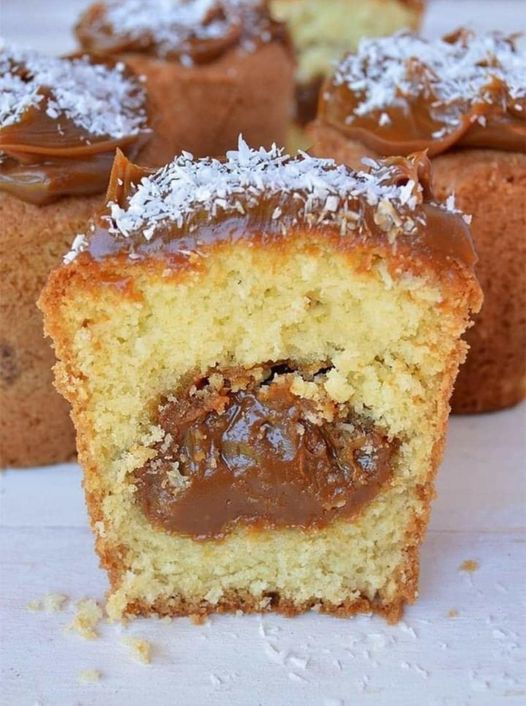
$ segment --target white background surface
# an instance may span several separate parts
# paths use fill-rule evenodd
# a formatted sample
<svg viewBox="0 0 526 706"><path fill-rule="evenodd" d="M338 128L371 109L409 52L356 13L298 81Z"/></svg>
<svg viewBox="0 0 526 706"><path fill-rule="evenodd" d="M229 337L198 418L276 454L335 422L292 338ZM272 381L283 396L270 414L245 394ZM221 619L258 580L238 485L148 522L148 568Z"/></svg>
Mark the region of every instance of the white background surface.
<svg viewBox="0 0 526 706"><path fill-rule="evenodd" d="M139 620L128 626L101 624L99 639L88 641L64 630L74 614L74 601L88 596L102 601L107 584L94 556L80 488L80 471L75 465L0 474L0 630L1 706L283 706L493 706L526 704L525 597L526 406L498 414L453 419L430 530L422 552L422 573L419 603L407 610L403 622L392 628L378 618L364 616L348 621L312 614L291 620L278 617L214 617L200 628L181 618L167 625L154 620ZM57 53L75 48L67 32L84 3L73 0L1 0L0 30L8 39ZM424 22L427 35L438 35L461 24L514 31L526 28L526 0L435 0ZM64 612L52 614L27 612L26 603L54 591L71 598ZM152 663L146 666L136 663L121 641L124 635L136 635L153 642ZM81 685L78 680L80 670L97 669L103 676L98 684ZM467 558L480 563L474 574L458 569ZM458 611L458 618L447 617L450 610Z"/></svg>

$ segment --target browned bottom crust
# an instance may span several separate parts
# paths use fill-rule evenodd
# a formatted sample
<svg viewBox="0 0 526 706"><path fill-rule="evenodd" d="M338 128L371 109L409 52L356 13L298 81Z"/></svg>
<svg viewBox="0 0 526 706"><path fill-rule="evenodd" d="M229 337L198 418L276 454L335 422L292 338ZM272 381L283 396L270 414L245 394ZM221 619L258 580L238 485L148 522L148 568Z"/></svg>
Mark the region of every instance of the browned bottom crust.
<svg viewBox="0 0 526 706"><path fill-rule="evenodd" d="M434 189L438 198L444 199L454 193L458 208L473 216L472 232L479 259L476 270L484 295L483 310L475 317L475 325L465 335L470 351L456 381L451 404L453 413L475 413L492 411L511 407L526 398L526 289L525 282L526 260L526 155L495 150L453 150L432 160ZM347 140L335 129L316 123L309 130L314 144L313 155L333 158L358 169L364 156L376 157L360 143Z"/></svg>
<svg viewBox="0 0 526 706"><path fill-rule="evenodd" d="M227 594L216 604L212 604L206 601L191 602L179 597L160 599L151 604L140 602L133 602L127 606L127 615L134 616L149 616L153 615L179 617L184 616L201 617L216 613L235 613L240 611L247 614L254 613L276 613L289 617L293 617L309 611L313 611L327 614L342 618L347 618L360 613L375 613L380 615L392 624L396 623L402 616L405 601L403 599L387 604L364 597L345 601L338 605L321 600L313 599L309 601L298 603L283 598L277 593L268 594L262 599L257 599L247 593L235 591Z"/></svg>
<svg viewBox="0 0 526 706"><path fill-rule="evenodd" d="M162 166L183 150L190 151L195 157L223 155L226 151L237 147L239 133L250 145L270 147L273 142L284 144L287 130L294 108L294 64L289 50L279 43L273 42L249 53L234 50L212 63L186 69L178 63L152 58L139 54L127 54L122 57L137 73L146 77L152 119L153 137L140 156L140 163L149 166Z"/></svg>
<svg viewBox="0 0 526 706"><path fill-rule="evenodd" d="M71 460L75 453L75 434L69 415L69 404L54 390L52 368L54 357L49 342L44 338L42 317L36 306L36 301L50 271L68 250L75 234L83 230L88 219L100 202L99 196L65 198L56 203L41 207L26 203L10 195L0 193L0 467L25 467Z"/></svg>

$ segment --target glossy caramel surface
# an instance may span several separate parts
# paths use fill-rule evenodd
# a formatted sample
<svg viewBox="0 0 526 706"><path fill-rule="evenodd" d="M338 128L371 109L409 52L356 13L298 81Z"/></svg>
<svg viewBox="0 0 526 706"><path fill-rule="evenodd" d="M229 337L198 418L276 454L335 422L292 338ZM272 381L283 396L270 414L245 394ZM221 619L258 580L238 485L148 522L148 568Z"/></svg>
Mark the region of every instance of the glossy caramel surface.
<svg viewBox="0 0 526 706"><path fill-rule="evenodd" d="M79 76L88 83L75 86L75 72L70 75L64 65L69 59L41 59L30 54L28 58L16 56L3 56L1 62L2 80L7 100L15 101L29 87L33 92L23 109L6 116L0 124L0 190L33 204L44 205L66 195L87 195L105 192L116 149L118 148L130 156L135 156L148 138L145 113L145 98L138 83L120 67L116 69L101 67L94 70L93 79L98 81L98 89L107 79L107 89L111 90L112 81L127 81L130 87L128 111L136 111L137 122L127 121L124 115L118 126L118 134L103 134L97 129L91 130L84 115L61 109L60 101L88 101L90 63L82 59L71 59ZM105 109L99 95L94 95L93 112L99 113ZM69 81L65 90L59 83L63 72ZM49 78L49 83L39 83L39 75ZM130 134L126 134L120 127L130 125ZM109 129L113 130L116 122L108 123ZM108 101L106 110L115 110ZM58 84L52 85L55 77Z"/></svg>
<svg viewBox="0 0 526 706"><path fill-rule="evenodd" d="M526 153L526 53L516 48L513 39L496 36L476 37L464 30L434 43L406 36L374 40L362 44L358 54L344 59L332 78L327 81L320 95L318 117L321 123L334 127L351 140L359 141L379 156L405 154L425 149L431 157L453 148L488 148ZM451 55L441 62L440 55L442 51Z"/></svg>
<svg viewBox="0 0 526 706"><path fill-rule="evenodd" d="M392 239L425 257L442 262L454 259L468 267L473 267L476 260L468 225L460 215L433 202L430 186L430 163L423 154L410 159L394 158L378 166L377 176L366 175L362 184L360 176L345 167L328 165L327 170L338 169L338 176L333 188L348 189L349 196L341 203L341 211L328 211L312 206L313 198L307 188L289 192L282 189L264 188L256 195L244 186L236 194L231 208L221 191L221 210L201 201L190 205L186 211L172 216L155 215L150 222L141 217L129 220L128 214L140 212L139 202L149 206L142 211L144 216L154 205L143 191L158 199L159 209L165 208L171 197L169 191L176 188L169 168L155 174L132 164L121 154L114 163L107 199L108 205L84 239L81 249L97 260L122 253L134 259L151 257L183 259L215 243L250 238L263 243L280 239L299 229L340 237L342 244L392 246ZM295 162L289 163L278 155L275 160L277 173L297 166L305 170L308 179L313 180L315 172L308 168L311 160L322 177L326 164L308 157L306 164ZM208 169L224 170L224 165L207 161L191 164L193 170L207 169L206 176L213 185L213 175ZM406 204L396 204L401 189L415 190ZM371 201L370 193L377 178L386 197L375 196ZM157 177L169 184L166 194ZM238 157L234 154L230 158L235 169ZM188 187L191 199L198 188ZM173 174L180 174L184 169L179 166Z"/></svg>
<svg viewBox="0 0 526 706"><path fill-rule="evenodd" d="M99 55L112 55L130 53L142 53L173 61L180 61L185 67L213 62L230 50L254 51L259 45L273 41L280 41L289 45L289 37L284 25L272 20L265 2L239 3L228 0L211 0L205 3L189 0L169 6L158 0L119 0L111 2L92 4L81 17L76 27L77 37L83 49Z"/></svg>

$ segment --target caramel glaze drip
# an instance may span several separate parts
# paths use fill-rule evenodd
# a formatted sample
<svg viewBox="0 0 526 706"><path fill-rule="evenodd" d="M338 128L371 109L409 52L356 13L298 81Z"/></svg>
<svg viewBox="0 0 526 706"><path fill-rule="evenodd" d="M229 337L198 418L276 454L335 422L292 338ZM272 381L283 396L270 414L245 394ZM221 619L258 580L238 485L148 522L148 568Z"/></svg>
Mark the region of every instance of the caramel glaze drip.
<svg viewBox="0 0 526 706"><path fill-rule="evenodd" d="M252 47L262 43L261 35L265 34L270 40L284 43L292 52L290 38L285 25L270 18L267 5L263 2L257 7L253 8L249 24L244 22L242 11L234 21L227 24L225 32L222 36L199 37L195 34L181 41L180 47L167 47L157 39L152 32L144 31L136 36L120 33L111 23L106 16L107 8L104 3L94 3L81 17L75 28L77 39L84 50L94 54L103 56L127 53L140 53L176 61L183 56L194 64L198 65L210 63L218 59L229 51L242 46L249 41ZM219 2L208 14L203 23L203 28L215 20L226 20L224 12Z"/></svg>
<svg viewBox="0 0 526 706"><path fill-rule="evenodd" d="M335 420L330 422L316 421L314 403L292 394L287 372L280 374L278 365L272 379L259 385L252 380L244 390L229 384L202 397L187 391L162 402L158 423L167 435L157 448L157 455L135 474L138 502L151 524L168 532L186 535L199 540L220 539L237 526L259 528L321 528L338 518L351 519L363 506L371 501L391 476L393 460L399 445L366 420L334 408Z"/></svg>
<svg viewBox="0 0 526 706"><path fill-rule="evenodd" d="M250 239L264 244L286 236L295 226L298 200L290 198L269 197L261 199L256 208L246 209L245 214L218 214L211 222L206 212L196 211L194 218L180 228L174 223L160 225L148 241L141 232L131 233L125 239L111 231L111 219L107 208L100 214L88 236L87 252L95 261L120 254L131 256L137 261L149 257L158 257L177 262L186 260L189 255L215 243ZM470 268L474 267L477 260L469 229L462 217L428 202L432 197L430 161L421 153L408 159L394 158L385 161L393 168L393 182L401 186L411 181L421 185L423 202L415 212L415 232L399 234L398 241L434 261L455 260ZM152 174L151 170L132 164L121 154L117 153L110 179L106 202L114 202L125 208L127 200L143 177ZM358 230L342 238L342 243L352 242L353 246L362 242L382 246L390 239L383 229L375 209L362 200L357 199L354 209L361 215L361 224ZM321 225L320 232L339 235L337 228ZM272 216L278 206L282 210L279 220Z"/></svg>
<svg viewBox="0 0 526 706"><path fill-rule="evenodd" d="M24 201L41 206L65 196L103 193L106 189L116 150L120 149L133 159L148 139L146 133L117 139L92 135L64 115L52 119L46 112L46 97L50 95L50 90L44 87L40 90L45 98L38 105L28 108L17 123L0 128L0 190L10 194Z"/></svg>
<svg viewBox="0 0 526 706"><path fill-rule="evenodd" d="M460 97L454 102L445 103L438 98L431 88L419 96L399 95L401 104L362 115L355 115L354 111L363 98L359 91L355 93L345 84L336 85L329 79L320 94L318 113L319 121L335 128L349 139L361 143L378 155L407 155L413 152L425 150L431 158L454 148L484 148L526 153L526 99L511 98L506 83L494 76L485 88L488 101L469 102ZM416 74L425 75L426 68L415 59L411 70ZM453 114L459 115L459 126L452 130L446 121ZM381 125L379 121L382 113L387 113L390 122ZM437 136L441 131L445 131L442 137ZM352 114L353 120L349 123L348 118Z"/></svg>

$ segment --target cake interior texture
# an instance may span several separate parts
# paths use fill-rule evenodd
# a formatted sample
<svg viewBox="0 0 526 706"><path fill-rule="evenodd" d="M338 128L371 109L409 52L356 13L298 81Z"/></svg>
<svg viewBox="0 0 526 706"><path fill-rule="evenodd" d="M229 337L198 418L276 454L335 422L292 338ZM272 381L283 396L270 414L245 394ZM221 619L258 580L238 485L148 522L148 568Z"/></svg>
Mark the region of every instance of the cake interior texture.
<svg viewBox="0 0 526 706"><path fill-rule="evenodd" d="M526 288L523 283L526 253L526 154L487 148L475 149L453 148L432 158L433 190L440 199L454 198L459 209L472 216L471 229L479 259L476 266L476 272L484 293L484 305L475 320L475 325L466 332L465 339L469 347L469 354L456 380L451 403L453 413L460 414L486 412L507 408L520 403L526 396ZM358 170L365 158L382 158L358 141L348 139L333 127L314 124L311 130L313 153L320 157L331 157Z"/></svg>
<svg viewBox="0 0 526 706"><path fill-rule="evenodd" d="M466 345L458 340L466 325L468 300L476 303L478 291L461 270L411 269L394 258L340 247L338 239L298 231L263 247L250 239L216 244L178 270L166 269L161 262L109 258L56 273L41 301L60 361L56 371L58 387L72 402L89 509L100 555L112 581L108 609L114 618L131 613L189 614L225 610L276 610L293 613L315 607L342 615L373 608L396 620L404 603L415 598L418 572L417 549L427 522L435 470L441 454L451 388ZM372 498L349 517L336 516L318 526L281 526L277 523L234 523L211 537L198 536L206 522L197 516L197 535L188 532L188 518L168 531L146 515L139 477L170 443L159 410L190 395L212 397L237 376L232 390L284 384L301 403L321 401L317 413L334 422L335 413L355 430L357 422L373 429L388 452L389 472ZM186 482L179 462L166 477L175 494ZM193 390L188 379L202 381ZM213 514L213 496L206 507ZM195 516L203 511L196 503Z"/></svg>

